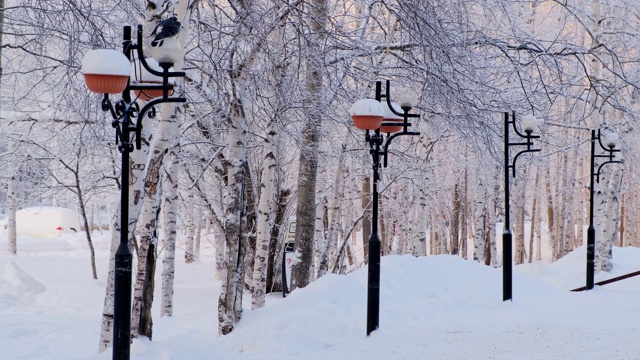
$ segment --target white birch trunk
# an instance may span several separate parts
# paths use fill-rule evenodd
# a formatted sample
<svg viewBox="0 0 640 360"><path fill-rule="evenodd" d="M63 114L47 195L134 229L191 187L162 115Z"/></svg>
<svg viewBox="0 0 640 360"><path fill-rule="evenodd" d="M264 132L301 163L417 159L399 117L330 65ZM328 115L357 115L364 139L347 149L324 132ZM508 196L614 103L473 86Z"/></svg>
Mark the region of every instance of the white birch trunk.
<svg viewBox="0 0 640 360"><path fill-rule="evenodd" d="M215 257L215 269L216 267L215 276L216 280L221 281L223 278L224 269L225 247L225 237L223 232L216 226L214 229L214 235Z"/></svg>
<svg viewBox="0 0 640 360"><path fill-rule="evenodd" d="M140 230L140 249L138 253L138 265L136 274L133 298L131 324L131 330L132 336L143 335L151 339L152 329L151 310L155 285L155 275L157 239L157 227L161 197L162 176L164 172L164 157L173 141L178 142L175 138L179 128L178 112L181 106L170 103L161 104L159 124L151 141L149 157L146 163L146 172L144 180L144 193L145 199L142 211L142 220ZM181 24L179 39L182 49L186 48L189 32L189 21L194 0L182 0L177 5L176 14ZM156 25L162 13L158 14L159 8L147 7L145 31L151 31ZM173 67L177 71L182 71L185 51L184 49ZM175 79L176 86L180 85L181 79Z"/></svg>
<svg viewBox="0 0 640 360"><path fill-rule="evenodd" d="M188 201L185 205L186 209L185 232L185 254L184 259L187 264L194 262L195 258L194 254L195 238L195 227L193 218L194 216L194 198L191 192L187 197Z"/></svg>
<svg viewBox="0 0 640 360"><path fill-rule="evenodd" d="M15 176L12 176L9 180L8 184L7 201L8 219L7 224L8 246L8 253L11 255L17 255L17 238L16 215L17 208L16 201L16 194L17 180Z"/></svg>
<svg viewBox="0 0 640 360"><path fill-rule="evenodd" d="M514 236L513 236L515 244L514 248L514 265L518 265L524 263L525 259L525 238L524 234L525 228L524 221L525 223L525 195L526 191L525 182L527 176L526 172L523 168L522 175L518 177L514 185L514 197L513 195L514 203L515 221L513 222Z"/></svg>
<svg viewBox="0 0 640 360"><path fill-rule="evenodd" d="M155 269L155 258L156 254L154 250L157 246L157 224L161 195L161 176L164 171L163 164L165 155L171 142L171 137L178 133L179 123L177 116L177 107L172 104L166 104L162 106L160 123L152 140L149 159L146 166L147 171L144 181L144 193L145 199L141 215L141 225L139 229L139 241L138 262L133 297L131 324L131 330L132 336L143 335L151 337L151 321L146 317L151 315L146 308L152 304L146 303L143 310L143 302L153 301L153 293L144 293L154 286L148 283L149 275L153 283L153 274L147 274L147 265L151 262L152 266L151 270ZM153 259L148 259L148 256L153 256Z"/></svg>
<svg viewBox="0 0 640 360"><path fill-rule="evenodd" d="M163 260L161 309L160 316L172 316L173 312L173 303L175 268L175 255L177 231L178 189L178 183L179 163L177 154L179 149L179 144L170 149L166 160L165 173L163 179L163 194L164 198L162 210L164 215L163 220L164 247Z"/></svg>
<svg viewBox="0 0 640 360"><path fill-rule="evenodd" d="M236 305L236 295L238 287L245 288L239 267L243 266L244 261L240 257L242 242L242 234L241 221L244 204L243 200L244 164L244 119L240 116L233 116L229 134L229 154L228 158L232 165L229 171L228 192L226 201L227 207L225 220L226 250L222 278L222 286L219 299L218 308L219 333L224 336L232 331L237 320L234 310Z"/></svg>
<svg viewBox="0 0 640 360"><path fill-rule="evenodd" d="M588 199L588 193L584 190L588 188L587 182L589 178L585 178L584 172L584 161L580 158L578 161L578 188L577 205L575 210L577 227L577 242L576 246L580 246L583 245L585 236L584 227L586 223L586 203L585 199Z"/></svg>
<svg viewBox="0 0 640 360"><path fill-rule="evenodd" d="M416 231L416 214L417 208L410 207L406 213L405 239L405 254L411 254L416 256L417 246L417 238L415 235ZM405 193L407 196L403 199L405 204L411 204L415 203L415 199L411 196ZM445 242L446 245L446 239Z"/></svg>
<svg viewBox="0 0 640 360"><path fill-rule="evenodd" d="M258 207L257 226L256 246L252 286L252 309L257 309L263 307L265 303L266 286L267 278L267 262L271 231L271 215L273 212L273 204L274 198L273 193L275 186L275 169L276 165L275 148L273 143L276 139L275 123L275 119L271 119L268 126L266 136L263 147L263 155L262 176L260 198Z"/></svg>
<svg viewBox="0 0 640 360"><path fill-rule="evenodd" d="M325 209L327 200L325 195L320 192L317 197L317 201L315 207L314 230L313 253L314 255L311 261L309 276L310 276L310 281L314 281L317 277L317 273L320 260L322 256L322 252L325 246L328 242L326 231L324 224ZM320 171L318 175L320 179L319 183L323 183L324 172Z"/></svg>
<svg viewBox="0 0 640 360"><path fill-rule="evenodd" d="M496 167L495 175L493 178L493 193L487 197L489 201L488 208L488 233L490 254L491 258L490 265L495 268L500 266L501 262L498 258L497 248L496 231L497 216L499 200L500 187L498 177L501 172L501 167Z"/></svg>
<svg viewBox="0 0 640 360"><path fill-rule="evenodd" d="M343 189L344 188L343 183L344 173L343 173L346 150L346 139L342 146L342 150L339 156L335 176L333 192L333 196L330 203L329 220L330 221L328 233L325 241L321 250L320 257L318 261L318 273L317 278L322 277L329 269L329 257L332 252L332 247L336 247L340 236L340 227L342 200L344 196Z"/></svg>
<svg viewBox="0 0 640 360"><path fill-rule="evenodd" d="M195 216L195 223L194 246L194 257L197 261L200 256L201 245L202 225L202 205L198 204L196 207Z"/></svg>
<svg viewBox="0 0 640 360"><path fill-rule="evenodd" d="M426 245L427 232L426 234L427 218L427 196L425 191L426 185L424 181L422 181L418 190L418 205L417 209L415 213L416 221L415 219L416 229L414 232L414 238L415 250L414 255L419 256L426 256L427 252Z"/></svg>
<svg viewBox="0 0 640 360"><path fill-rule="evenodd" d="M476 178L476 195L475 218L474 250L473 255L474 260L484 265L484 247L485 245L484 240L485 236L484 231L485 201L487 193L486 192L486 187L479 171Z"/></svg>
<svg viewBox="0 0 640 360"><path fill-rule="evenodd" d="M119 245L120 223L120 212L118 207L117 213L112 217L111 228L113 229L110 253L109 268L107 277L101 327L101 331L99 343L99 352L104 352L108 348L112 346L113 334L114 290L114 276L115 254Z"/></svg>
<svg viewBox="0 0 640 360"><path fill-rule="evenodd" d="M573 214L574 202L574 190L568 185L575 183L575 172L567 170L569 169L577 169L577 164L576 160L577 156L576 151L572 151L570 155L571 159L567 159L567 167L564 176L563 184L565 196L563 203L563 216L566 225L563 232L564 245L563 250L561 255L564 256L571 252L574 248L575 242L575 223Z"/></svg>
<svg viewBox="0 0 640 360"><path fill-rule="evenodd" d="M460 223L461 228L460 233L460 252L463 259L468 259L468 231L469 225L468 223L469 217L468 184L468 173L467 164L465 164L462 195L461 207L460 211L461 215Z"/></svg>
<svg viewBox="0 0 640 360"><path fill-rule="evenodd" d="M621 192L622 178L623 171L622 166L615 164L609 164L613 169L610 179L607 185L607 195L608 199L607 206L605 213L606 218L604 226L603 236L597 246L596 254L599 254L596 270L611 271L613 267L612 262L612 247L616 240L618 233L618 228L620 217L620 205L619 201Z"/></svg>
<svg viewBox="0 0 640 360"><path fill-rule="evenodd" d="M594 192L595 222L595 237L596 241L595 246L595 253L594 260L595 272L598 273L601 269L602 260L601 258L603 254L602 249L602 244L606 237L606 230L607 216L606 211L608 207L608 198L607 193L605 190L605 185L608 181L608 176L601 172L600 178L600 182L594 182L595 191Z"/></svg>
<svg viewBox="0 0 640 360"><path fill-rule="evenodd" d="M130 172L130 182L128 232L130 236L129 242L132 243L132 237L143 202L143 179L146 175L146 161L149 150L149 142L152 128L150 119L145 116L142 133L142 148L131 153L131 160L127 169L121 170ZM104 351L111 346L113 326L113 269L115 253L120 236L119 215L114 217L112 237L112 248L110 256L110 265L106 288L105 302L99 346L99 352ZM180 38L184 50L189 33L188 29L191 8L197 0L180 0L176 12L181 19L182 27ZM147 12L147 19L157 19L162 14ZM174 65L174 69L178 70L182 68L182 58ZM150 32L152 20L147 20L145 31ZM164 11L162 7L156 7L157 11Z"/></svg>
<svg viewBox="0 0 640 360"><path fill-rule="evenodd" d="M246 152L245 145L246 121L243 104L244 96L243 79L239 77L233 78L232 99L230 104L228 146L228 177L227 192L225 198L226 212L225 210L224 228L226 249L222 277L222 283L220 295L218 302L218 330L221 335L229 334L234 328L236 322L240 320L241 314L242 291L244 290L244 249L244 232L242 220L244 216L245 206L244 191Z"/></svg>

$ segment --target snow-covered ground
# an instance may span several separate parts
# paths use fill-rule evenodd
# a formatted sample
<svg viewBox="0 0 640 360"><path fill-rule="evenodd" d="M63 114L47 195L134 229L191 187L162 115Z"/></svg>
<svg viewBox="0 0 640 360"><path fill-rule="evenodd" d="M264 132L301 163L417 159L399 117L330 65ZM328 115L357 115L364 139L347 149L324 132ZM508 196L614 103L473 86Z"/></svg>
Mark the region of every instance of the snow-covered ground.
<svg viewBox="0 0 640 360"><path fill-rule="evenodd" d="M213 259L210 244L205 242L201 260L194 264L177 263L174 316L161 318L155 312L153 341L137 340L132 344L132 359L146 360L249 359L343 360L460 359L640 359L640 276L576 294L567 290L584 285L585 251L582 247L554 264L529 264L515 267L513 302L502 302L502 271L450 256L393 256L383 257L382 268L380 329L365 337L366 291L366 269L362 268L346 276L328 275L284 299L275 295L269 296L267 307L257 311L250 311L250 297L245 296L245 315L232 334L222 337L217 336L217 300L219 285L214 279ZM0 359L81 359L100 360L111 359L110 352L97 354L108 252L108 234L96 235L99 280L92 280L88 251L81 234L45 240L18 238L18 256L6 255L6 238L0 238ZM640 248L614 248L614 272L598 274L598 280L640 270ZM163 269L158 263L158 277Z"/></svg>

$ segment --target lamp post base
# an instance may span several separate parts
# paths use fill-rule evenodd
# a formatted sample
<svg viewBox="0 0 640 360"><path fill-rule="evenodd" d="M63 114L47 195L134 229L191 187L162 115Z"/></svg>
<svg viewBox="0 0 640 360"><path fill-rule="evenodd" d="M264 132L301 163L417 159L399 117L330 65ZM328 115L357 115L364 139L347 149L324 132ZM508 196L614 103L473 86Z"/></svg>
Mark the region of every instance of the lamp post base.
<svg viewBox="0 0 640 360"><path fill-rule="evenodd" d="M130 355L131 333L130 329L131 323L131 295L132 273L132 255L127 243L121 243L118 248L115 257L114 297L114 318L113 355L112 360L130 360Z"/></svg>
<svg viewBox="0 0 640 360"><path fill-rule="evenodd" d="M380 253L381 243L377 233L373 233L370 238L369 243L368 282L367 311L367 336L379 327L379 309L380 287L380 267L381 257Z"/></svg>
<svg viewBox="0 0 640 360"><path fill-rule="evenodd" d="M594 286L595 258L595 229L593 225L590 225L588 229L587 236L587 250L586 285L586 290L591 290Z"/></svg>
<svg viewBox="0 0 640 360"><path fill-rule="evenodd" d="M508 229L503 232L503 294L503 301L512 300L512 234Z"/></svg>

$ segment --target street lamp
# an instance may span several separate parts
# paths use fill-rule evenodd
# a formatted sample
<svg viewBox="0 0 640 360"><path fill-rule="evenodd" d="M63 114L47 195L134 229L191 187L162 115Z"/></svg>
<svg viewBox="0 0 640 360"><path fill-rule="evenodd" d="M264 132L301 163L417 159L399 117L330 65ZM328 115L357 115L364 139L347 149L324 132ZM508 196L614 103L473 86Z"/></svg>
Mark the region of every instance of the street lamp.
<svg viewBox="0 0 640 360"><path fill-rule="evenodd" d="M134 148L133 144L134 138L137 150L141 148L142 121L145 115L155 117L155 105L168 102L183 103L187 99L180 97L169 97L173 91L172 78L185 76L184 72L169 71L173 64L165 62L158 63L162 71L149 65L143 54L142 25L137 26L137 44L131 41L131 26L124 26L123 45L123 56L110 56L115 50L91 50L83 60L83 71L89 89L94 92L104 94L102 101L102 110L110 112L113 118L112 126L116 129L116 145L122 156L121 169L121 230L120 243L115 255L113 339L113 360L128 360L130 356L130 344L132 265L132 254L128 245L129 191L129 168L130 154ZM132 83L123 70L122 64L131 68L130 61L136 56L139 62L147 72L156 76L162 80L160 84L152 84ZM160 96L150 100L141 108L131 97L131 91L140 93L146 91ZM122 91L122 98L113 105L108 96Z"/></svg>
<svg viewBox="0 0 640 360"><path fill-rule="evenodd" d="M365 99L357 101L351 108L350 113L356 127L362 130L366 130L365 139L369 146L373 161L372 219L371 226L371 234L369 239L368 268L367 321L367 336L379 327L380 270L381 243L378 233L378 183L380 179L380 161L382 156L384 167L387 167L387 161L389 145L394 138L403 135L419 135L419 132L407 131L411 125L408 118L419 118L419 114L409 114L410 109L417 105L418 96L410 90L402 89L396 97L397 105L391 102L390 89L390 81L386 80L386 93L382 93L382 83L377 80L375 99ZM381 103L382 98L386 100L386 104Z"/></svg>
<svg viewBox="0 0 640 360"><path fill-rule="evenodd" d="M587 254L586 277L586 290L590 290L594 287L595 255L595 230L593 222L594 214L594 176L597 183L599 182L601 168L606 164L613 163L622 163L622 160L613 160L616 152L620 152L620 149L615 149L618 142L618 135L613 132L607 134L604 138L604 143L603 145L600 129L591 131L591 146L590 169L590 178L589 199L590 203L589 224L587 235ZM605 151L605 154L595 154L595 147L596 139L601 149ZM607 160L599 165L595 172L595 158L603 158Z"/></svg>
<svg viewBox="0 0 640 360"><path fill-rule="evenodd" d="M505 217L502 242L503 250L503 301L512 300L512 234L510 230L510 214L509 191L509 169L512 169L512 176L515 177L515 167L517 158L523 153L540 151L540 149L533 149L533 140L540 137L531 134L538 128L538 120L532 115L526 115L520 120L520 125L525 134L523 134L516 128L515 112L512 113L510 119L509 112L504 112L504 147L505 193ZM515 133L521 138L525 139L527 142L517 142L513 143L509 142L509 125L511 124ZM510 163L509 146L526 146L526 149L521 151L516 154Z"/></svg>

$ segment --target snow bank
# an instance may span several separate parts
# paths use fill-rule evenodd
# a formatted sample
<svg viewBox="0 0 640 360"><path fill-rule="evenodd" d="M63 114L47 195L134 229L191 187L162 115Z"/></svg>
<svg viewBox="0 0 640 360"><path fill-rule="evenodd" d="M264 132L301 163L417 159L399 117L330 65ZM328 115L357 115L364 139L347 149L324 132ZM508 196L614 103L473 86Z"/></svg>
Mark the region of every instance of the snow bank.
<svg viewBox="0 0 640 360"><path fill-rule="evenodd" d="M34 297L46 290L46 286L39 281L32 277L24 271L13 261L10 261L0 265L0 309L5 309L18 304L23 305L32 301Z"/></svg>

